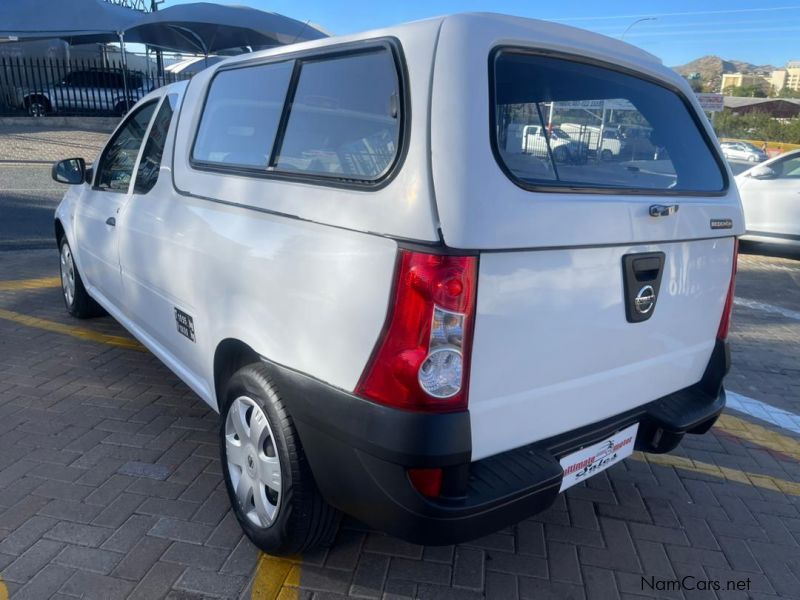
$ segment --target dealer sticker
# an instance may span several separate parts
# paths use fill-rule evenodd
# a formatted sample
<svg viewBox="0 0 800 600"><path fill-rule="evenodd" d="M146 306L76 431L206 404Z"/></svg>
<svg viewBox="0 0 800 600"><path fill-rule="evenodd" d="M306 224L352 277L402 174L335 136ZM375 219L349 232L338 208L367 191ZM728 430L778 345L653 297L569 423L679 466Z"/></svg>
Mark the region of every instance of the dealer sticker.
<svg viewBox="0 0 800 600"><path fill-rule="evenodd" d="M633 451L638 427L638 422L604 440L563 457L560 461L564 474L560 490L560 492L604 470L631 455Z"/></svg>

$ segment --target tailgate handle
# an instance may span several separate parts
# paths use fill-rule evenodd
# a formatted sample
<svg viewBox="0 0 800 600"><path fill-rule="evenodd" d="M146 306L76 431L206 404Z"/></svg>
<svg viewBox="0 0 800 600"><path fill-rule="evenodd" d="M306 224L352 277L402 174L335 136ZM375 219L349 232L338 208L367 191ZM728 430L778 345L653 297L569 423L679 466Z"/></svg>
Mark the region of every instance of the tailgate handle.
<svg viewBox="0 0 800 600"><path fill-rule="evenodd" d="M655 280L658 276L663 261L658 257L651 257L649 258L644 258L634 259L632 262L632 269L637 281L644 282L649 282Z"/></svg>
<svg viewBox="0 0 800 600"><path fill-rule="evenodd" d="M660 217L669 216L673 215L677 213L679 209L679 205L675 204L671 205L663 205L658 204L649 206L649 213L651 217Z"/></svg>
<svg viewBox="0 0 800 600"><path fill-rule="evenodd" d="M649 252L645 253L626 254L622 258L623 282L623 288L625 304L625 313L627 321L631 323L638 323L648 320L655 311L665 264L665 252Z"/></svg>

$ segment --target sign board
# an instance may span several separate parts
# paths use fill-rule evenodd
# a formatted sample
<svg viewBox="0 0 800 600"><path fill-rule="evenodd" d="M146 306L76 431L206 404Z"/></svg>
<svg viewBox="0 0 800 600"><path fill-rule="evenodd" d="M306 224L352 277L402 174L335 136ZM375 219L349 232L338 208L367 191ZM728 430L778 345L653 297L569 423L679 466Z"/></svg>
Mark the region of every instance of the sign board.
<svg viewBox="0 0 800 600"><path fill-rule="evenodd" d="M724 107L723 99L723 95L718 93L696 93L696 96L700 104L704 111L713 113L722 111Z"/></svg>

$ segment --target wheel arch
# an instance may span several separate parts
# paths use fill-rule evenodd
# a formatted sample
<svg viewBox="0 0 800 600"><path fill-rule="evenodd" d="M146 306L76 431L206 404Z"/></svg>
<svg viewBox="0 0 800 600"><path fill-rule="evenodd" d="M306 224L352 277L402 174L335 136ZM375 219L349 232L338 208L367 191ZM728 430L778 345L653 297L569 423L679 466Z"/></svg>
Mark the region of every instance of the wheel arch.
<svg viewBox="0 0 800 600"><path fill-rule="evenodd" d="M61 222L60 218L57 217L54 222L54 228L55 236L57 244L60 248L62 238L66 236L66 232L64 227Z"/></svg>
<svg viewBox="0 0 800 600"><path fill-rule="evenodd" d="M52 102L50 97L47 92L33 92L26 94L23 98L23 104L26 108L35 100L41 100L45 102L48 107L52 110Z"/></svg>
<svg viewBox="0 0 800 600"><path fill-rule="evenodd" d="M213 382L218 411L222 412L224 397L224 387L232 375L241 368L249 364L260 362L261 356L250 346L237 338L226 338L219 342L214 352L213 367Z"/></svg>

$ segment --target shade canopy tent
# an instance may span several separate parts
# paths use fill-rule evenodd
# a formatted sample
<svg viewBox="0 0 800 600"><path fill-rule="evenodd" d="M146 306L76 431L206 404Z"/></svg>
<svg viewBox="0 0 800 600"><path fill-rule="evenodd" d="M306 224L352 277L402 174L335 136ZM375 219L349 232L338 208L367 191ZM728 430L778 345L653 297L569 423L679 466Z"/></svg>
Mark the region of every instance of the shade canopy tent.
<svg viewBox="0 0 800 600"><path fill-rule="evenodd" d="M126 42L137 42L160 48L187 51L199 54L208 54L234 48L277 46L327 37L325 33L316 26L278 14L241 6L231 6L208 3L194 3L172 6L143 16L136 24L126 29L124 33Z"/></svg>
<svg viewBox="0 0 800 600"><path fill-rule="evenodd" d="M0 38L15 41L61 38L71 44L80 44L117 41L119 32L131 27L142 19L142 13L100 0L70 0L67 4L61 0L3 0L0 4Z"/></svg>
<svg viewBox="0 0 800 600"><path fill-rule="evenodd" d="M201 54L207 54L233 48L275 46L327 37L326 33L316 26L278 14L240 6L231 6L208 3L195 3L178 5L150 13L142 13L108 3L101 0L70 0L69 4L61 0L1 0L0 5L0 38L24 40L61 38L71 44L115 42L137 42L164 49Z"/></svg>

